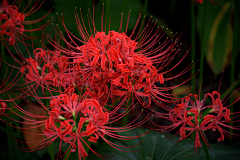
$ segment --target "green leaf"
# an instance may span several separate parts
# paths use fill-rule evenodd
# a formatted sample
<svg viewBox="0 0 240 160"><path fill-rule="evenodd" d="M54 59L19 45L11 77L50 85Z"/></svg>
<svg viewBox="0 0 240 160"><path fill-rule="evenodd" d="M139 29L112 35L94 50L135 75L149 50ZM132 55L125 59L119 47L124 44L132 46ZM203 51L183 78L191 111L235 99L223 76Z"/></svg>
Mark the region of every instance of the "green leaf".
<svg viewBox="0 0 240 160"><path fill-rule="evenodd" d="M133 146L142 142L139 146L132 148L124 148L122 149L130 153L122 152L117 150L105 143L100 146L96 151L98 153L105 156L114 156L109 159L124 160L131 160L135 159L142 160L178 160L182 159L187 160L194 159L199 160L206 159L205 154L203 148L200 148L200 151L198 155L194 154L194 157L192 156L194 151L194 146L191 144L194 144L194 139L190 139L191 143L186 139L182 141L178 144L179 148L177 146L177 142L174 142L168 139L166 136L170 137L174 135L168 134L165 136L162 132L152 131L151 132L137 139L132 140L128 141L122 141L114 139L111 139L112 142L116 144L121 145L125 147ZM239 145L235 144L233 145L211 144L212 149L210 155L212 159L235 159L239 158L240 152ZM136 136L146 132L146 129L142 128L137 129L122 133L119 134L129 136ZM91 154L89 160L99 159L95 154ZM172 139L178 140L178 136L176 136Z"/></svg>
<svg viewBox="0 0 240 160"><path fill-rule="evenodd" d="M228 55L232 52L232 45L233 33L230 22L231 22L231 4L230 2L226 2L221 9L215 19L212 26L210 34L209 33L208 49L206 57L208 63L210 67L215 74L217 74L221 73L224 68L227 64L228 59Z"/></svg>
<svg viewBox="0 0 240 160"><path fill-rule="evenodd" d="M204 28L205 26L205 30L204 31L206 35L204 41L201 40L201 42L205 42L205 44L208 44L209 34L210 34L213 23L216 18L216 17L220 11L224 3L223 2L217 5L212 4L211 1L206 1L206 9L205 11L204 5L197 5L197 12L198 10L197 17L197 26L199 33L200 39L202 39L202 29L204 18L204 12L206 12L205 23Z"/></svg>
<svg viewBox="0 0 240 160"><path fill-rule="evenodd" d="M197 5L198 9L198 13L197 26L199 31L200 39L202 39L202 27L204 27L204 40L201 40L202 44L201 45L205 46L204 48L206 56L206 59L209 65L209 66L214 73L214 74L218 74L222 72L222 71L229 61L228 58L232 50L232 43L233 35L231 25L231 20L232 8L233 8L230 2L228 1L220 1L222 2L216 5L211 3L211 1L206 1L206 11L203 6L204 5ZM206 12L205 22L204 26L202 25L204 12Z"/></svg>

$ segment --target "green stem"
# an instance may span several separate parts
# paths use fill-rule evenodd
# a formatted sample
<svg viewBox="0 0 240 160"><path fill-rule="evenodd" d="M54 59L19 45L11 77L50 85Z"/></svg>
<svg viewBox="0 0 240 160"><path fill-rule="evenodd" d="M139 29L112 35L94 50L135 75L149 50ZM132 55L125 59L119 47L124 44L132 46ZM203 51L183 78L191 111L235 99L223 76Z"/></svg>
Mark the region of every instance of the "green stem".
<svg viewBox="0 0 240 160"><path fill-rule="evenodd" d="M211 160L211 159L208 148L204 141L202 139L203 146L206 156L207 160Z"/></svg>
<svg viewBox="0 0 240 160"><path fill-rule="evenodd" d="M203 139L202 137L201 139L203 146L206 156L207 160L211 160L210 154L207 146L204 140ZM202 131L198 131L202 133L203 136L204 132ZM196 132L198 132L197 129Z"/></svg>
<svg viewBox="0 0 240 160"><path fill-rule="evenodd" d="M52 143L49 147L49 152L51 159L52 160L54 160L54 154L53 149L53 145Z"/></svg>
<svg viewBox="0 0 240 160"><path fill-rule="evenodd" d="M196 52L196 44L195 40L196 30L195 12L195 6L191 6L191 40L192 44L191 53L191 57L193 64L195 64L196 58L195 56ZM196 77L194 76L191 80L192 92L195 92L196 84ZM196 66L194 65L191 69L191 73L196 73Z"/></svg>
<svg viewBox="0 0 240 160"><path fill-rule="evenodd" d="M82 96L80 91L76 85L74 85L78 95L81 96ZM85 92L84 90L83 94Z"/></svg>
<svg viewBox="0 0 240 160"><path fill-rule="evenodd" d="M70 153L71 155L71 148L69 148L69 149L65 155L63 159L63 160L67 160L69 156Z"/></svg>
<svg viewBox="0 0 240 160"><path fill-rule="evenodd" d="M203 3L205 4L204 7L204 13L202 27L201 48L200 64L200 70L199 77L200 87L200 91L202 90L203 82L202 84L203 80L203 70L204 62L205 46L206 41L205 34L205 28L206 18L207 2ZM198 96L202 97L200 92L201 95Z"/></svg>
<svg viewBox="0 0 240 160"><path fill-rule="evenodd" d="M76 125L77 126L76 118L75 111L72 113L73 120L75 124L72 129L72 132L75 132L77 129Z"/></svg>

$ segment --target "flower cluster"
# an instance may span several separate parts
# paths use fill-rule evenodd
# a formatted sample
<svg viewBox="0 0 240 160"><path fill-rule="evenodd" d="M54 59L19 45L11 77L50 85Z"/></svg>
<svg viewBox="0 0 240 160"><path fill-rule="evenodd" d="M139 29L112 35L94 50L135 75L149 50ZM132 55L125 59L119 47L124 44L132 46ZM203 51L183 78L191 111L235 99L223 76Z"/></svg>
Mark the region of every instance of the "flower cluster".
<svg viewBox="0 0 240 160"><path fill-rule="evenodd" d="M35 108L35 110L45 110L48 116L39 115L31 110L23 110L21 106L13 102L15 98L8 94L10 101L13 107L5 106L16 115L24 119L21 123L29 125L37 124L34 128L40 128L44 125L45 129L39 134L27 131L34 127L26 127L22 128L26 133L34 135L45 135L47 138L33 142L27 142L37 144L33 147L28 147L33 151L44 148L59 139L60 141L58 157L63 158L61 151L63 141L68 145L68 149L72 152L78 151L79 159L89 156L85 149L88 148L100 157L102 156L94 151L88 143L92 142L96 143L100 138L113 147L119 150L120 146L111 142L104 137L107 136L124 140L128 140L142 136L121 136L115 133L133 129L140 126L148 121L149 116L144 115L144 110L135 108L136 105L135 100L144 108L152 108L151 101L160 102L172 96L167 92L177 86L167 87L163 85L165 82L177 77L164 78L164 74L170 71L179 65L186 55L171 69L167 70L165 68L172 60L178 52L181 45L177 45L180 36L176 34L171 37L167 37L163 43L159 44L159 42L163 37L163 27L159 27L154 31L156 23L153 21L149 21L143 32L139 32L137 37L133 38L133 32L129 37L123 32L110 31L107 33L103 31L96 31L91 35L83 33L87 31L81 27L84 24L78 23L78 27L84 41L78 39L74 40L70 37L75 36L65 28L71 40L70 43L58 33L61 39L64 40L68 47L64 48L56 41L52 39L48 33L44 32L45 36L50 44L55 47L54 51L49 49L45 46L33 50L33 57L30 53L28 58L24 57L19 50L22 60L19 60L8 50L21 67L16 67L24 77L24 83L19 84L17 87L21 92L18 98L24 99L26 104L33 108L32 102L25 100L31 97L35 98L41 107ZM139 114L129 123L122 125L122 119L129 114L135 113L135 110ZM38 117L42 119L31 119L27 117L22 117L20 113L32 117ZM179 77L190 69L189 67L179 74ZM41 89L43 97L37 95L40 88ZM140 42L136 42L140 35L142 37ZM78 41L83 42L83 45L77 45ZM154 34L154 38L149 36L149 34ZM163 86L158 87L157 83ZM50 105L46 105L50 101ZM42 101L46 101L45 105Z"/></svg>
<svg viewBox="0 0 240 160"><path fill-rule="evenodd" d="M86 84L90 90L95 85L103 87L96 92L103 92L108 95L113 102L117 99L125 99L131 96L137 99L143 108L149 108L151 105L151 101L157 102L173 102L166 99L172 99L169 91L179 86L163 87L162 85L166 82L178 77L191 69L190 65L180 73L172 77L164 78L164 75L171 71L179 65L186 56L188 52L170 69L166 69L179 51L181 46L178 42L180 37L177 33L170 37L167 37L163 43L160 43L166 31L164 33L164 27L157 27L155 21L149 20L144 28L142 32L133 30L129 37L126 35L127 29L123 32L109 31L107 34L102 28L100 33L95 27L95 24L90 23L89 25L94 27L94 31L91 35L86 31L84 22L82 25L83 20L78 17L77 10L75 12L77 24L82 40L79 39L65 28L70 40L70 42L63 38L61 39L68 45L68 49L61 46L47 34L44 36L49 37L47 41L64 54L70 56L73 60L73 70L71 71L82 75L81 84ZM140 19L140 13L135 28L136 29L138 27ZM62 16L61 23L65 26L63 15ZM81 87L76 82L76 84L81 90L83 85ZM79 42L83 43L83 45L79 46ZM183 82L184 83L190 80L190 78ZM98 98L102 93L98 93ZM60 31L58 35L62 36ZM141 40L137 42L140 36ZM133 36L135 33L136 37Z"/></svg>
<svg viewBox="0 0 240 160"><path fill-rule="evenodd" d="M177 104L177 106L169 112L169 119L173 124L170 126L163 127L163 126L159 127L163 130L168 131L179 128L178 132L179 136L179 142L187 138L194 133L195 135L194 149L198 154L197 148L201 147L200 137L204 142L209 148L211 148L204 134L204 131L210 130L219 132L221 136L218 139L218 141L223 141L225 137L230 137L236 135L229 132L225 129L230 128L240 130L240 127L234 127L229 124L234 121L230 117L230 109L227 108L230 106L224 107L223 103L220 97L220 93L216 91L211 92L213 93L207 93L204 95L204 99L200 100L197 94L190 94L182 99L181 103ZM210 99L211 102L208 104L205 103Z"/></svg>
<svg viewBox="0 0 240 160"><path fill-rule="evenodd" d="M34 50L33 55L34 53L34 58L29 58L25 60L26 62L22 64L21 71L21 73L25 75L25 81L32 84L34 86L34 90L38 89L38 85L42 87L43 94L44 92L44 85L48 86L51 85L57 87L62 87L65 91L69 90L69 85L73 83L72 82L71 76L67 73L66 73L68 65L67 60L68 62L68 58L65 56L61 55L61 52L57 51L43 50L42 48L38 48Z"/></svg>
<svg viewBox="0 0 240 160"><path fill-rule="evenodd" d="M25 15L20 12L18 12L18 8L15 6L7 4L9 3L5 0L3 0L2 5L1 3L0 14L1 12L0 19L0 23L2 23L0 27L1 35L6 35L10 37L6 39L10 45L12 45L14 44L16 40L15 39L15 35L18 34L23 34L24 30L24 27L22 23L24 21L25 17Z"/></svg>
<svg viewBox="0 0 240 160"><path fill-rule="evenodd" d="M26 13L20 12L16 4L20 1L15 1L15 4L9 4L8 0L3 0L0 4L0 31L1 37L0 35L1 40L6 42L10 45L14 45L16 41L17 40L23 42L27 39L31 39L33 38L29 36L24 33L25 31L30 32L40 30L48 25L48 23L47 23L40 27L35 29L28 30L24 28L25 23L26 24L34 24L39 22L44 19L47 15L47 14L37 20L33 21L27 21L25 20L27 16L29 16L35 12L37 8L43 4L39 4L40 1L36 1L30 11Z"/></svg>
<svg viewBox="0 0 240 160"><path fill-rule="evenodd" d="M78 152L79 159L88 157L88 149L101 158L105 157L93 151L90 143L97 143L101 139L114 148L122 151L121 146L108 140L106 136L122 140L130 140L139 137L147 133L136 136L127 136L119 135L118 132L128 131L141 126L148 122L152 122L153 126L146 126L153 130L165 132L179 129L176 135L180 135L179 142L195 133L195 152L201 145L200 138L210 147L204 134L206 130L218 131L221 135L217 141L223 141L225 137L235 136L225 128L240 129L227 124L234 122L230 112L220 98L220 93L216 91L205 94L203 101L195 94L190 94L179 101L171 91L177 87L189 81L195 74L190 76L180 84L172 85L172 80L184 74L190 70L193 65L190 64L177 74L170 77L167 74L179 66L188 53L188 51L172 65L173 60L180 50L179 39L182 35L170 33L166 38L164 27L158 27L156 22L150 19L139 25L141 14L139 14L136 24L132 32L128 35L126 30L122 32L123 17L121 20L119 32L110 30L110 23L108 32L103 30L103 14L101 31L97 31L93 16L89 13L89 20L90 34L87 29L80 10L81 18L79 18L77 10L74 10L77 27L81 37L77 37L67 29L63 17L58 17L67 35L63 35L58 26L54 30L56 34L54 39L46 30L42 30L42 47L36 47L32 44L32 52L23 40L36 38L25 35L25 31L33 32L46 27L48 23L36 29L28 30L24 29L24 25L40 22L46 16L34 21L25 21L25 17L34 13L33 9L26 13L19 12L18 7L3 0L0 7L0 30L3 46L8 47L5 41L14 46L18 56L16 56L7 48L9 53L15 60L16 66L3 62L10 68L18 70L18 74L8 85L9 78L1 80L1 92L7 100L0 100L0 115L5 117L2 121L26 134L45 137L36 141L23 143L37 145L19 149L24 150L29 149L33 151L45 148L56 141L60 141L57 157L61 159L69 157L72 152ZM152 121L154 116L158 118L168 119L173 125L166 126L157 124ZM17 40L23 43L29 56L25 57L16 43ZM12 121L23 124L22 127L12 125ZM34 3L33 8L39 8L38 0ZM66 144L68 149L62 154L63 148ZM191 0L196 3L202 3L202 0ZM41 133L30 132L37 128ZM60 40L65 43L66 47L61 46ZM169 104L175 103L176 107L172 108ZM16 102L21 98L23 105ZM38 107L34 107L33 98ZM50 44L44 45L45 40ZM165 114L158 111L165 110ZM146 22L146 27L141 26ZM130 18L128 16L127 27ZM129 114L133 117L128 119ZM30 109L24 107L26 104ZM171 85L167 84L169 80Z"/></svg>
<svg viewBox="0 0 240 160"><path fill-rule="evenodd" d="M59 95L58 97L50 101L51 111L49 111L49 117L45 123L45 130L43 131L48 138L56 139L57 136L66 143L69 143L72 149L70 150L75 153L76 147L75 142L77 142L77 146L79 156L84 158L88 155L83 147L82 142L87 143L82 139L89 136L88 141L96 143L98 141L99 137L103 137L106 133L105 126L108 122L109 118L109 114L103 111L103 109L100 105L97 100L93 99L85 99L79 104L79 95L74 94L71 96L64 94Z"/></svg>
<svg viewBox="0 0 240 160"><path fill-rule="evenodd" d="M162 85L164 82L163 75L159 73L150 58L136 52L137 42L131 39L123 33L119 33L111 30L107 36L104 32L97 32L95 37L90 37L87 43L78 48L79 52L74 60L78 65L82 63L84 64L84 70L88 70L88 73L84 75L87 81L89 82L93 81L98 82L104 80L106 84L108 84L111 86L112 96L121 96L128 95L132 93L138 97L144 96L145 97L150 97L150 91L155 83L159 81ZM77 72L82 72L82 68L78 67L81 69Z"/></svg>

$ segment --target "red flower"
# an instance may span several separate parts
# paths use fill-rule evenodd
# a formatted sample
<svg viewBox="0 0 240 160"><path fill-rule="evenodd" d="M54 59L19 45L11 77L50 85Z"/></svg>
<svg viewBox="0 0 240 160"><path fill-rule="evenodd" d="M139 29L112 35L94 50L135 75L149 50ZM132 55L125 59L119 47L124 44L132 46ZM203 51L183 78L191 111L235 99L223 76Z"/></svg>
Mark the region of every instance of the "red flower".
<svg viewBox="0 0 240 160"><path fill-rule="evenodd" d="M21 71L25 76L25 83L29 85L29 89L36 91L36 88L37 90L39 86L41 86L43 94L45 94L44 87L47 86L63 87L65 91L71 90L71 85L74 81L72 74L73 73L67 73L69 70L66 69L69 67L68 61L68 57L61 55L61 52L57 51L43 50L42 48L38 48L34 50L34 59L32 58L25 59L26 63L21 63L22 67L21 66Z"/></svg>
<svg viewBox="0 0 240 160"><path fill-rule="evenodd" d="M58 50L73 58L74 68L78 75L81 75L83 80L80 84L75 83L81 91L85 83L88 83L87 88L93 91L94 85L100 86L98 93L99 97L104 91L105 98L110 97L113 102L119 99L129 99L133 94L133 98L138 100L139 103L145 108L151 107L151 101L153 101L161 106L164 106L158 102L168 102L170 101L165 99L171 99L171 96L168 91L173 89L178 86L165 87L167 86L158 87L157 82L161 85L187 72L190 68L189 66L179 74L173 77L165 78L164 75L178 66L186 56L186 53L172 69L166 69L178 52L181 45L178 45L180 35L176 34L171 37L168 37L163 43L159 44L160 40L162 40L164 35L163 31L164 27L156 27L156 22L149 20L143 30L143 32L135 30L139 26L140 16L139 15L135 28L129 36L126 35L127 27L124 33L121 29L121 25L119 32L113 31L105 32L102 27L101 31L96 30L94 22L89 24L95 29L92 33L87 33L85 26L79 18L76 10L75 12L78 29L82 40L79 39L69 31L65 26L63 18L62 23L64 26L71 42L64 40L68 44L68 48L64 48L60 46L53 40L49 38L49 42ZM78 46L78 41L82 42L83 46ZM105 85L108 87L107 93L105 89ZM141 40L137 42L140 36L142 36ZM102 25L104 24L102 19ZM187 79L184 83L190 79Z"/></svg>
<svg viewBox="0 0 240 160"><path fill-rule="evenodd" d="M183 98L181 103L176 107L169 112L169 119L173 124L170 126L157 126L161 129L156 129L159 130L164 131L169 131L174 129L180 127L179 131L177 132L180 136L178 143L179 142L188 137L195 131L196 133L194 145L194 152L198 153L197 148L201 147L200 138L202 138L204 142L210 148L211 148L208 143L204 134L204 131L208 130L217 131L222 135L218 139L218 141L223 141L225 137L235 136L238 134L231 133L226 130L226 128L230 128L240 130L238 126L234 127L228 124L233 123L233 119L230 118L230 114L232 114L228 108L230 106L224 107L222 102L220 98L220 94L216 91L212 91L214 92L205 94L204 99L200 101L196 94L191 94ZM209 105L205 105L206 100L209 96L211 98L211 102Z"/></svg>
<svg viewBox="0 0 240 160"><path fill-rule="evenodd" d="M37 115L38 112L34 113L25 110L20 106L13 102L12 104L14 107L9 109L15 117L18 116L24 119L24 121L19 123L31 125L30 127L13 127L19 129L27 134L46 136L47 137L36 142L21 142L24 143L32 143L30 150L34 151L46 148L52 143L60 138L59 151L57 156L61 159L65 156L66 153L62 154L61 152L63 144L64 143L68 145L68 149L72 152L78 151L79 159L84 158L88 155L85 150L86 149L83 144L87 147L94 153L98 156L103 158L103 156L97 153L89 146L87 142L97 143L100 138L102 139L110 145L115 148L122 151L119 147L123 147L125 146L120 146L111 142L105 138L106 135L115 138L122 140L128 140L139 137L145 134L140 135L131 137L127 136L120 136L115 132L120 132L127 131L140 126L147 121L147 118L140 122L136 123L133 122L122 127L112 127L114 122L115 123L125 115L121 114L115 117L116 111L110 112L102 106L100 104L97 99L88 99L85 97L80 97L75 93L71 93L70 95L62 94L54 98L50 102L50 110L42 104L42 108L35 108L29 104L33 109L31 110L39 109L48 111L48 116ZM42 126L46 126L42 134L40 133L30 132L33 127L37 130L42 128ZM23 114L28 115L28 117L34 117L32 118L27 118L20 115ZM13 120L10 116L6 115L6 118L8 118L12 121ZM18 148L24 151L29 148ZM36 97L39 102L41 97ZM37 144L34 147L33 144ZM136 120L139 118L138 116ZM6 123L9 121L5 121Z"/></svg>
<svg viewBox="0 0 240 160"><path fill-rule="evenodd" d="M32 15L39 7L39 1L36 1L30 11L26 13L19 12L19 8L16 6L19 1L14 1L15 4L10 4L6 1L8 0L3 0L1 5L0 3L0 24L1 41L4 40L10 45L14 45L16 41L16 39L24 43L24 40L29 39L33 39L24 33L25 32L31 32L40 30L45 27L49 24L49 22L36 29L26 30L23 25L30 24L34 24L39 22L45 18L48 14L36 20L32 21L27 21L26 22L25 17ZM41 2L40 6L43 4ZM24 12L26 9L25 7ZM26 5L29 6L29 5L30 4ZM6 36L7 38L4 37Z"/></svg>
<svg viewBox="0 0 240 160"><path fill-rule="evenodd" d="M80 55L76 57L75 62L79 63L80 62L84 62L84 69L89 69L87 70L92 71L87 75L88 79L104 77L106 83L112 84L113 91L112 95L117 96L121 96L130 94L132 92L138 96L145 96L150 97L150 93L148 93L148 90L151 89L151 85L158 81L162 84L164 83L163 75L161 73L157 73L156 67L152 63L151 59L139 53L134 52L137 44L135 41L133 41L123 33L113 32L115 31L110 31L108 35L105 35L105 32L97 32L94 38L92 37L90 38L88 43L78 48ZM143 88L143 92L139 91Z"/></svg>
<svg viewBox="0 0 240 160"><path fill-rule="evenodd" d="M45 125L44 135L47 137L35 150L45 148L58 138L60 139L60 144L58 156L62 158L61 152L62 142L68 144L72 152L78 150L79 158L88 156L82 143L83 143L95 153L86 142L97 142L100 137L113 147L119 150L118 145L108 141L105 137L105 135L118 139L127 140L140 137L139 136L127 137L117 135L116 132L127 131L140 126L148 120L148 115L141 121L137 123L134 122L144 113L142 109L134 121L122 127L111 127L107 125L117 122L132 111L135 107L135 98L145 108L150 109L152 100L157 103L172 101L171 96L168 91L178 86L167 87L162 84L187 72L190 68L189 66L178 75L168 78L164 77L165 74L178 66L186 56L186 54L170 69L166 69L178 52L181 45L177 45L180 35L176 34L171 37L167 37L163 43L159 44L159 41L164 37L163 27L156 27L156 22L149 20L143 30L143 32L136 32L134 37L134 33L139 24L140 18L140 14L135 27L135 29L130 36L126 36L127 28L124 33L120 30L119 32L111 31L106 34L103 29L99 33L95 28L95 23L89 25L94 28L94 32L89 35L78 18L77 23L80 34L84 44L82 46L78 46L74 35L65 28L71 42L64 40L67 44L68 48L63 48L49 36L48 39L51 45L55 47L54 51L45 50L40 48L34 50L34 56L24 60L25 64L21 63L21 71L25 76L25 81L24 85L28 86L22 90L27 95L35 97L40 104L42 99L52 99L50 102L50 109L46 106L42 104L43 109L48 111L49 116L44 120L36 123L40 126ZM39 86L42 87L43 97L38 97L36 91ZM186 116L181 118L187 125L191 119ZM37 116L26 112L17 105L15 107L25 114ZM49 90L51 96L45 97L44 91ZM60 93L60 96L53 96L51 91ZM119 113L118 110L125 108L124 112ZM163 87L158 87L155 83L159 83ZM173 112L172 120L177 115ZM140 42L136 42L140 36L141 38ZM184 136L184 127L181 132ZM60 37L63 38L60 33Z"/></svg>

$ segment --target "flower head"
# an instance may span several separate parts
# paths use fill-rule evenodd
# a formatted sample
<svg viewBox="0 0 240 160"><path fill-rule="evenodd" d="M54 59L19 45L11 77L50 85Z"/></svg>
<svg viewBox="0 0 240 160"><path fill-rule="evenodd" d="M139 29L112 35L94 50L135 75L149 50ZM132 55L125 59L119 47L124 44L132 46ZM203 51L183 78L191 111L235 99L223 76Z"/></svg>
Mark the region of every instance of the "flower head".
<svg viewBox="0 0 240 160"><path fill-rule="evenodd" d="M16 41L17 40L23 42L27 39L33 39L24 33L25 32L31 32L35 31L40 30L45 27L49 24L49 22L45 24L38 28L34 29L28 30L24 28L24 25L29 24L34 24L39 22L44 19L47 15L47 14L41 18L38 19L33 21L26 21L25 18L33 14L39 7L39 1L36 1L30 11L26 13L20 12L18 6L17 8L17 3L19 3L19 0L15 1L14 4L9 4L7 0L3 0L0 4L0 24L1 42L2 40L2 39L10 45L14 45ZM41 2L40 6L43 4ZM26 10L25 8L24 11Z"/></svg>
<svg viewBox="0 0 240 160"><path fill-rule="evenodd" d="M114 123L119 119L113 119L112 115L116 113L110 113L104 108L99 104L98 100L94 99L86 99L82 100L76 93L71 94L73 95L61 94L50 101L50 107L49 109L43 106L48 112L48 116L42 116L28 112L29 111L22 111L27 115L35 117L44 118L40 120L30 120L27 118L22 117L28 120L28 122L23 122L21 123L34 124L38 124L34 126L34 127L39 128L44 125L45 127L42 134L38 134L29 132L27 127L16 129L24 129L28 134L39 135L45 135L47 138L37 142L26 142L29 143L36 143L35 148L29 148L33 151L45 148L58 139L60 139L58 157L63 158L66 153L62 155L61 151L63 144L68 145L68 149L72 152L78 151L79 159L84 158L89 155L86 152L86 146L94 153L98 155L97 156L101 157L103 156L97 153L89 146L89 142L97 143L100 138L107 142L110 145L119 150L121 150L116 147L124 147L113 143L106 139L105 135L115 138L126 140L137 138L142 135L132 137L124 136L120 136L115 132L127 131L142 124L134 124L132 128L131 124L124 127L111 127L107 125ZM17 105L13 108L21 110L20 106ZM25 150L28 148L19 148ZM34 128L32 125L29 129Z"/></svg>
<svg viewBox="0 0 240 160"><path fill-rule="evenodd" d="M140 13L135 27L131 34L127 36L127 25L125 31L122 31L122 18L119 31L111 31L107 32L103 30L103 17L101 31L97 30L94 23L93 16L89 15L89 18L93 21L89 21L89 26L93 28L89 34L82 19L78 17L77 9L75 11L77 26L82 39L79 39L67 29L64 23L63 13L61 18L59 18L64 26L71 42L66 41L66 39L62 38L69 47L65 48L62 47L49 37L48 41L58 50L73 58L74 67L76 72L83 77L81 83L82 84L88 83L88 88L92 91L95 86L104 87L101 91L105 91L104 95L108 95L113 102L119 99L124 99L129 98L132 94L134 99L138 100L142 107L147 108L151 107L151 102L153 101L161 106L158 102L170 102L171 96L168 91L178 86L165 87L165 82L169 81L187 72L191 68L188 66L184 71L173 77L165 78L165 74L169 72L178 66L186 56L186 53L179 62L170 69L166 69L180 49L181 43L179 46L178 42L180 37L177 33L168 37L161 44L160 42L163 38L165 34L164 27L156 26L156 21L150 20L146 22L146 26L138 31L136 28L141 27L139 23L141 15ZM76 84L79 88L80 91L82 86ZM83 42L83 45L79 46L79 42ZM184 83L190 79L187 79ZM100 82L103 85L99 85ZM127 23L128 25L129 17Z"/></svg>
<svg viewBox="0 0 240 160"><path fill-rule="evenodd" d="M82 143L87 143L82 139L85 137L87 138L89 135L88 141L96 143L99 137L105 135L105 130L104 125L108 123L109 116L107 112L104 113L97 100L91 99L86 99L81 103L79 103L79 96L74 93L71 97L65 94L60 95L57 99L53 99L51 102L52 109L49 112L50 117L46 120L45 125L45 130L43 131L47 137L54 139L58 137L66 143L70 144L72 153L77 147L79 156L84 158L89 155L87 155L85 150L83 147ZM74 145L76 141L77 145ZM59 124L57 127L57 123Z"/></svg>
<svg viewBox="0 0 240 160"><path fill-rule="evenodd" d="M123 33L119 33L111 30L107 36L104 32L97 32L95 37L90 37L89 41L84 45L78 48L80 54L76 57L75 62L84 64L84 69L88 70L89 74L85 76L88 77L87 80L104 78L104 81L112 86L112 95L117 96L122 96L127 95L133 92L138 96L143 96L150 97L149 91L154 83L159 82L163 85L164 81L162 73L158 73L156 68L153 64L152 60L144 55L135 51L137 44L134 40L132 40L127 36Z"/></svg>
<svg viewBox="0 0 240 160"><path fill-rule="evenodd" d="M220 93L216 91L211 92L213 93L207 93L204 95L204 99L200 100L197 94L190 94L182 99L182 102L169 112L169 119L173 124L170 126L165 126L159 127L163 130L169 131L176 128L179 128L178 134L180 135L179 142L188 137L194 132L196 133L195 138L194 146L194 150L197 154L197 148L201 147L200 138L206 143L209 148L211 148L208 142L204 133L207 130L218 131L221 135L218 139L218 141L223 141L225 136L226 137L236 136L238 134L231 133L226 130L228 128L237 129L235 130L240 130L240 128L231 126L230 123L234 123L233 118L230 118L230 114L234 114L235 113L230 113L229 106L224 107L222 100L220 98ZM206 103L210 96L211 103L207 104Z"/></svg>
<svg viewBox="0 0 240 160"><path fill-rule="evenodd" d="M33 53L34 57L25 59L25 62L20 64L22 66L21 69L21 73L25 75L25 82L32 85L28 87L35 91L40 85L42 89L43 94L44 92L44 86L49 86L51 85L57 87L63 87L65 91L73 81L71 76L67 72L67 67L69 66L68 62L68 58L65 56L61 55L61 52L57 51L43 50L42 48L38 48L33 51Z"/></svg>

